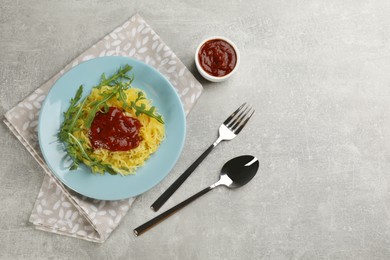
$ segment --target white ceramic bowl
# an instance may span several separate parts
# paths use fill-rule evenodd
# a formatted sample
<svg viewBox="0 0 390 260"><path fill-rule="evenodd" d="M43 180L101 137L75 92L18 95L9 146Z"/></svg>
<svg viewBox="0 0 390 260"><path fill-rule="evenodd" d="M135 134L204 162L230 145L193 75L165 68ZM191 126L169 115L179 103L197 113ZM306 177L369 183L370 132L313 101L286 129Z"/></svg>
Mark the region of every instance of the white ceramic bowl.
<svg viewBox="0 0 390 260"><path fill-rule="evenodd" d="M226 80L232 76L237 70L239 66L240 62L240 55L237 46L230 40L224 37L220 36L214 36L206 39L201 42L198 46L195 53L195 62L197 69L202 76L206 79L213 82L221 82ZM236 54L236 62L235 66L231 72L226 75L220 77L211 75L204 70L200 64L198 55L201 47L208 41L212 40L216 40L214 39L220 39L224 41L225 41L232 46Z"/></svg>

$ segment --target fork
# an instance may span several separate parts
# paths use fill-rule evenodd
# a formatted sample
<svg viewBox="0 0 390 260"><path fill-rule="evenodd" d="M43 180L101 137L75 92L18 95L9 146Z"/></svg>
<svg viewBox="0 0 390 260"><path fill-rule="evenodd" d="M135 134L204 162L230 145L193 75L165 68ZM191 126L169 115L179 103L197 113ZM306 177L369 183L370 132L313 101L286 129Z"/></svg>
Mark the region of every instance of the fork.
<svg viewBox="0 0 390 260"><path fill-rule="evenodd" d="M151 210L158 211L161 207L172 195L191 174L197 167L217 145L222 141L226 141L231 140L237 136L245 126L255 111L253 108L245 103L244 103L235 111L223 122L219 128L219 135L216 141L204 151L196 161L183 173L179 177L151 206Z"/></svg>

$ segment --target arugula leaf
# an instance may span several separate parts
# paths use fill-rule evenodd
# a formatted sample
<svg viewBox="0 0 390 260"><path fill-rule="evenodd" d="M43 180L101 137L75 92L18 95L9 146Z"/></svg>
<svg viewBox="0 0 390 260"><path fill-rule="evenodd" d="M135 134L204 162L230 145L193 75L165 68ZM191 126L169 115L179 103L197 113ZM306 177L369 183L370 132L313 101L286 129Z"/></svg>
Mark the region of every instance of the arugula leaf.
<svg viewBox="0 0 390 260"><path fill-rule="evenodd" d="M127 64L122 68L119 68L119 69L116 74L107 79L104 73L102 75L100 83L98 86L99 87L103 86L110 85L116 81L118 79L124 78L132 81L130 76L126 75L131 69L132 71L132 66L131 66Z"/></svg>
<svg viewBox="0 0 390 260"><path fill-rule="evenodd" d="M70 106L66 112L64 112L64 120L61 126L59 136L58 134L59 140L64 142L68 138L67 133L71 132L74 125L74 122L76 122L80 114L81 108L82 108L81 106L78 110L78 102L80 101L82 94L83 90L83 86L81 85L80 85L76 93L75 97L71 99L70 104ZM84 101L82 102L85 102L85 98Z"/></svg>
<svg viewBox="0 0 390 260"><path fill-rule="evenodd" d="M131 102L131 106L135 111L136 116L139 116L140 114L144 114L150 117L155 119L159 122L163 124L164 124L164 122L162 116L156 113L155 112L156 108L157 107L153 106L149 108L151 109L147 110L145 105L146 104L142 103L139 105L137 105L137 102L141 100L145 99L145 98L142 92L138 92L138 96L136 100Z"/></svg>

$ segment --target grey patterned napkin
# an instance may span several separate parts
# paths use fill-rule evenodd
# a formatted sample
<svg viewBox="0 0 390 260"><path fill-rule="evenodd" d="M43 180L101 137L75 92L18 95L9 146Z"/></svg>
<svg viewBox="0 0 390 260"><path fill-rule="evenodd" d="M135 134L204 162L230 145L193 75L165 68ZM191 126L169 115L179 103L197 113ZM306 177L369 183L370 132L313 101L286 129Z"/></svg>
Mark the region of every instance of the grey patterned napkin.
<svg viewBox="0 0 390 260"><path fill-rule="evenodd" d="M29 221L37 228L43 230L97 242L104 242L121 221L133 203L134 198L116 201L100 201L87 198L76 193L64 186L50 171L42 158L39 148L37 133L38 118L41 105L47 93L58 78L67 71L81 62L97 57L118 55L132 57L151 65L161 72L173 85L179 95L186 113L190 111L202 92L202 87L180 60L141 17L137 13L127 21L75 59L56 75L36 90L29 96L5 114L4 122L43 168L46 173Z"/></svg>

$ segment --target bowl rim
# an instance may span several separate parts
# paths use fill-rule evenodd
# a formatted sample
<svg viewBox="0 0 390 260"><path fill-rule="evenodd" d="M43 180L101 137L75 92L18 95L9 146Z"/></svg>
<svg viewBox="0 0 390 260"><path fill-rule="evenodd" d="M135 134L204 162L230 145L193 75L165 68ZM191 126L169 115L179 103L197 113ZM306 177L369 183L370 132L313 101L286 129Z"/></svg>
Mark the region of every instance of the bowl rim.
<svg viewBox="0 0 390 260"><path fill-rule="evenodd" d="M223 81L223 80L228 78L236 72L239 66L240 62L240 54L237 46L229 39L223 36L210 36L212 37L208 37L201 42L198 46L195 52L195 61L197 69L198 69L202 76L213 81ZM233 48L236 54L236 63L232 71L225 75L220 77L211 75L203 69L199 62L199 56L198 56L200 49L206 42L212 40L216 40L214 39L219 39L224 41L231 45Z"/></svg>

